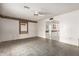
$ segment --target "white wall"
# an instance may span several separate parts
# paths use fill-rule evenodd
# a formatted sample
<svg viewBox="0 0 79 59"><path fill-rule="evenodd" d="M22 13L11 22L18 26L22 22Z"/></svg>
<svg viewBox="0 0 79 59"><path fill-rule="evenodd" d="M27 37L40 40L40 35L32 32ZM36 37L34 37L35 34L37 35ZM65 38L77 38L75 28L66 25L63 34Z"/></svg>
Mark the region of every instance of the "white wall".
<svg viewBox="0 0 79 59"><path fill-rule="evenodd" d="M59 21L60 22L59 27L60 25L60 41L66 43L74 45L78 45L79 33L79 10L75 11L68 13L58 16L54 17L54 19Z"/></svg>
<svg viewBox="0 0 79 59"><path fill-rule="evenodd" d="M0 18L0 42L4 41L13 40L25 38L34 37L37 35L36 31L37 33L36 29L37 25L36 27L36 23L32 23L30 22L28 23L29 27L28 25L29 29L28 27L28 33L26 34L21 34L20 36L19 31L19 21L8 19Z"/></svg>
<svg viewBox="0 0 79 59"><path fill-rule="evenodd" d="M18 33L20 32L18 31L19 29L19 26L18 28L19 24L18 21L6 19L0 18L0 42L3 41L11 40L18 39L19 35Z"/></svg>
<svg viewBox="0 0 79 59"><path fill-rule="evenodd" d="M43 20L39 20L37 24L38 26L37 32L39 37L47 38L46 37L46 32L45 34L46 28L46 21L50 20L49 19L45 19Z"/></svg>

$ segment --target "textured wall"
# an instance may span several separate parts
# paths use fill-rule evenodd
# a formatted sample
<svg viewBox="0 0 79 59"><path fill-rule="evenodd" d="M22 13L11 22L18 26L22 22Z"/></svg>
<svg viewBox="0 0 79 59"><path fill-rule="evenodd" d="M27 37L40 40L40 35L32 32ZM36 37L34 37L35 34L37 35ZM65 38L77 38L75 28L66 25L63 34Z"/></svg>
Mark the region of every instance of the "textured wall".
<svg viewBox="0 0 79 59"><path fill-rule="evenodd" d="M59 20L60 24L59 23L60 29L60 41L66 43L76 45L78 45L79 33L79 26L78 28L79 24L79 10L78 10L76 11L75 11L68 13L58 16L55 17L56 20Z"/></svg>

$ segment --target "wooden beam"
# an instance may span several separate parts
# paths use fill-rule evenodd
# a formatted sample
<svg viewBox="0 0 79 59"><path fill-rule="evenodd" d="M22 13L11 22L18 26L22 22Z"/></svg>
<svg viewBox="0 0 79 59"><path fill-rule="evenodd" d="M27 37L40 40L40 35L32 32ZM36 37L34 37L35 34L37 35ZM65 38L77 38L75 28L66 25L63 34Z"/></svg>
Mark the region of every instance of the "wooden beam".
<svg viewBox="0 0 79 59"><path fill-rule="evenodd" d="M8 16L0 15L1 18L4 18L16 20L23 20L27 22L37 23L37 21L30 20L19 18L12 17Z"/></svg>

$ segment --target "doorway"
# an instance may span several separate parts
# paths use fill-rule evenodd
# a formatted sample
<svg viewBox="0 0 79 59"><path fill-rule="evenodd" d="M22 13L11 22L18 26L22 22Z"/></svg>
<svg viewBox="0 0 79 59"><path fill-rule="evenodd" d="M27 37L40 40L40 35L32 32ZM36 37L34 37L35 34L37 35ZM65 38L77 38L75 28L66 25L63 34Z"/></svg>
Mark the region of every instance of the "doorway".
<svg viewBox="0 0 79 59"><path fill-rule="evenodd" d="M46 22L46 38L52 40L57 40L58 42L59 38L59 22L55 20L50 20Z"/></svg>

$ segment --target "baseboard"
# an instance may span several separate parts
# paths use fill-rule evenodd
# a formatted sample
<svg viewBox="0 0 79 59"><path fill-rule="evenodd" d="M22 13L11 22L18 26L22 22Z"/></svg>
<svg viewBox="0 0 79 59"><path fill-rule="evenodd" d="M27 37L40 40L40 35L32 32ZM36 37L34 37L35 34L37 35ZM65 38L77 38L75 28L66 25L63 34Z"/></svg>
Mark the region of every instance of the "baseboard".
<svg viewBox="0 0 79 59"><path fill-rule="evenodd" d="M22 38L18 38L21 39L27 39L38 38L38 36L34 36L34 37Z"/></svg>
<svg viewBox="0 0 79 59"><path fill-rule="evenodd" d="M63 43L71 46L78 47L79 47L78 45L75 45L67 43L60 41L58 42Z"/></svg>
<svg viewBox="0 0 79 59"><path fill-rule="evenodd" d="M11 40L1 41L0 43L5 42L12 41L21 40L26 39L30 39L37 38L37 36L33 37L23 38L19 39L21 38L17 39L13 39Z"/></svg>

